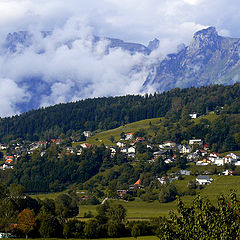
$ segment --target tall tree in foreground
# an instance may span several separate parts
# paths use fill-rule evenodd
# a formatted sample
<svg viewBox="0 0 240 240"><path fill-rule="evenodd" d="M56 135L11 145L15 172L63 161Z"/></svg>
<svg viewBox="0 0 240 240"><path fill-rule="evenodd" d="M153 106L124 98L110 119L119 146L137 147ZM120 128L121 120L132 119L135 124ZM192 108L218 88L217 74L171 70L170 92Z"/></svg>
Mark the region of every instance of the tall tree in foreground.
<svg viewBox="0 0 240 240"><path fill-rule="evenodd" d="M36 224L36 223L35 219L34 214L31 210L27 209L24 209L20 214L19 212L18 219L18 225L17 225L19 230L23 232L26 236L26 240L28 237L29 232L33 230Z"/></svg>

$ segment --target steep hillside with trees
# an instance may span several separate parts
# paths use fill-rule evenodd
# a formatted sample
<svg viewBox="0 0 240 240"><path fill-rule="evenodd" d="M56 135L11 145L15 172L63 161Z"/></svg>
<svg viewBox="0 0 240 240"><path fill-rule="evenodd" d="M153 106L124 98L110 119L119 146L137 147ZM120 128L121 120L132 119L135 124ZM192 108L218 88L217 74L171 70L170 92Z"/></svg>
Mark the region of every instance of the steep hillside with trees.
<svg viewBox="0 0 240 240"><path fill-rule="evenodd" d="M195 112L201 115L213 110L219 111L223 111L227 113L240 113L240 83L230 86L217 85L198 88L182 89L174 89L168 92L158 93L141 96L139 95L136 96L130 95L119 97L98 98L82 100L74 103L60 104L54 106L31 111L14 117L4 118L0 120L0 137L1 141L7 141L18 138L32 140L47 139L59 137L62 133L70 135L75 132L80 133L84 130L88 130L92 131L98 129L102 130L111 129L127 123L149 118L161 117L165 116L175 122L181 119L182 115Z"/></svg>

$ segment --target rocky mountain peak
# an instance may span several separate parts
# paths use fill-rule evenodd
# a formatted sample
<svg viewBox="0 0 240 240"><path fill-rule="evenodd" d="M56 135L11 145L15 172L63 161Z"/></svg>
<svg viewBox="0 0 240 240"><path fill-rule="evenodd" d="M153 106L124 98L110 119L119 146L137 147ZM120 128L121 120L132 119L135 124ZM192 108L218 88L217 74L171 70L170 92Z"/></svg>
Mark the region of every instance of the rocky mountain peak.
<svg viewBox="0 0 240 240"><path fill-rule="evenodd" d="M189 47L189 50L192 51L196 51L204 49L210 49L214 51L218 49L220 46L221 38L218 34L215 27L210 27L199 31L194 34L193 39Z"/></svg>
<svg viewBox="0 0 240 240"><path fill-rule="evenodd" d="M154 40L150 41L147 47L152 51L157 49L158 48L160 43L159 39L155 38Z"/></svg>

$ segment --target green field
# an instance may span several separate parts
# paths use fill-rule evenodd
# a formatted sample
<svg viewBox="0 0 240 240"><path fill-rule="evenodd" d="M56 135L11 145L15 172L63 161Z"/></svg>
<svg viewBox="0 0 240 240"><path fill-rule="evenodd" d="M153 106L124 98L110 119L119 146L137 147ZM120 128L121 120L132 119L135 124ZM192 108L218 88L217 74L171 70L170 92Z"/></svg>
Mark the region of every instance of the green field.
<svg viewBox="0 0 240 240"><path fill-rule="evenodd" d="M169 210L176 210L177 205L176 200L172 202L168 203L160 203L156 201L149 203L150 202L145 202L139 199L134 200L136 201L129 202L125 202L121 201L121 203L127 210L127 219L147 219L156 217L161 216L168 216ZM230 189L236 190L239 198L240 198L240 176L211 176L214 180L210 185L206 186L201 190L197 190L197 193L203 196L207 196L211 201L211 202L216 204L217 198L220 194L229 195ZM193 176L186 176L183 180L179 180L174 182L178 190L182 192L187 189L187 183L191 180L197 178ZM80 217L82 217L84 212L91 211L94 215L96 212L96 206L84 205L86 206L80 206ZM182 199L186 204L190 204L196 196L183 196Z"/></svg>
<svg viewBox="0 0 240 240"><path fill-rule="evenodd" d="M123 238L109 238L93 239L87 239L90 240L117 240L115 239L120 240L135 240L135 238L131 237L125 237ZM155 240L160 239L154 236L143 236L141 237L137 237L138 240ZM47 238L45 238L34 238L34 240L43 240ZM84 240L81 238L82 239L77 239L75 238L73 239L67 239L70 240ZM51 238L51 240L59 240L59 238ZM18 238L15 240L25 240L25 237L24 239L20 239ZM14 239L16 238L12 238L10 239ZM27 239L32 239L30 238L29 238Z"/></svg>
<svg viewBox="0 0 240 240"><path fill-rule="evenodd" d="M150 122L155 125L159 125L160 127L160 120L165 118L154 118L150 119L147 119L128 124L121 126L117 128L97 133L93 136L88 138L85 142L76 142L72 144L74 148L75 147L83 143L87 143L95 145L101 145L102 142L106 145L110 145L114 144L110 141L110 137L112 136L114 137L114 141L115 143L120 140L120 134L123 132L127 133L129 132L133 132L133 133L141 129L147 129L149 134L155 134L149 128L149 126ZM207 114L209 115L205 115L193 120L195 124L199 123L201 119L207 119L210 121L216 120L218 116L217 114L211 113Z"/></svg>
<svg viewBox="0 0 240 240"><path fill-rule="evenodd" d="M168 216L169 210L176 210L177 205L176 200L172 202L168 203L159 203L158 201L150 202L145 202L138 198L133 201L127 202L120 200L113 200L112 203L121 203L127 210L127 217L129 220L134 219L148 219L160 216ZM197 194L204 196L208 196L212 203L216 203L217 198L220 194L229 195L230 189L236 190L239 198L240 198L240 176L221 176L215 175L211 176L215 180L209 185L200 190L197 190ZM183 180L175 180L174 183L177 188L178 192L183 192L187 189L187 185L190 180L193 180L197 177L193 176L185 176ZM93 215L96 215L96 205L80 205L80 210L79 217L83 220L84 213L91 211ZM41 198L39 199L48 198L55 198L59 193L52 193L48 194L34 195L34 198ZM196 196L183 196L182 199L186 204L190 204Z"/></svg>
<svg viewBox="0 0 240 240"><path fill-rule="evenodd" d="M87 140L86 142L90 144L99 145L102 143L103 143L106 145L110 145L114 144L110 141L110 137L113 136L115 141L116 142L120 140L120 134L123 132L127 133L129 132L133 132L133 133L139 130L140 129L147 129L149 128L149 124L150 122L153 124L158 124L160 119L161 118L152 118L154 119L149 119L143 120L136 122L124 125L117 128L106 131L105 131L98 133L91 137L87 138ZM76 142L74 143L73 144L73 148L74 147L84 142Z"/></svg>

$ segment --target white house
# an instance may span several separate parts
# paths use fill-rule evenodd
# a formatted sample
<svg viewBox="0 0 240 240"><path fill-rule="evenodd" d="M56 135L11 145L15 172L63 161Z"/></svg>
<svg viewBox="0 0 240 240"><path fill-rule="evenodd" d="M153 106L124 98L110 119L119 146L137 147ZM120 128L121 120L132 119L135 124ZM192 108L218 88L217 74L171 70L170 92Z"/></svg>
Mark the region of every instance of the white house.
<svg viewBox="0 0 240 240"><path fill-rule="evenodd" d="M93 134L89 131L84 131L83 134L85 137L91 137L92 135Z"/></svg>
<svg viewBox="0 0 240 240"><path fill-rule="evenodd" d="M228 169L224 171L221 173L224 175L232 175L232 171L229 171Z"/></svg>
<svg viewBox="0 0 240 240"><path fill-rule="evenodd" d="M199 145L199 146L203 144L203 141L200 139L193 139L189 140L189 145Z"/></svg>
<svg viewBox="0 0 240 240"><path fill-rule="evenodd" d="M186 175L190 176L191 172L192 171L184 170L180 170L179 173L181 175Z"/></svg>
<svg viewBox="0 0 240 240"><path fill-rule="evenodd" d="M207 158L213 162L213 163L221 157L221 155L217 153L213 152L214 153L210 153L209 157Z"/></svg>
<svg viewBox="0 0 240 240"><path fill-rule="evenodd" d="M226 164L230 164L238 160L234 160L231 156L226 155L228 156L226 156L223 158Z"/></svg>
<svg viewBox="0 0 240 240"><path fill-rule="evenodd" d="M129 147L128 150L129 155L131 153L135 153L136 151L137 150L133 147Z"/></svg>
<svg viewBox="0 0 240 240"><path fill-rule="evenodd" d="M176 143L171 141L165 141L164 143L159 145L160 150L161 149L166 148L172 148L176 147Z"/></svg>
<svg viewBox="0 0 240 240"><path fill-rule="evenodd" d="M186 154L186 153L190 153L192 150L193 149L189 146L187 146L183 145L181 149L181 153Z"/></svg>
<svg viewBox="0 0 240 240"><path fill-rule="evenodd" d="M167 164L169 164L173 162L171 159L166 159L164 162Z"/></svg>
<svg viewBox="0 0 240 240"><path fill-rule="evenodd" d="M125 147L126 145L126 144L121 142L117 142L116 145L121 148L121 147Z"/></svg>
<svg viewBox="0 0 240 240"><path fill-rule="evenodd" d="M170 183L174 180L172 178L168 176L169 177L165 177L157 178L157 179L161 184L165 184Z"/></svg>
<svg viewBox="0 0 240 240"><path fill-rule="evenodd" d="M215 159L216 160L212 163L218 166L223 166L225 163L225 159L223 158L219 158Z"/></svg>
<svg viewBox="0 0 240 240"><path fill-rule="evenodd" d="M193 119L194 119L198 118L198 114L197 113L193 113L188 115Z"/></svg>
<svg viewBox="0 0 240 240"><path fill-rule="evenodd" d="M201 175L197 177L196 180L197 184L202 185L207 185L209 184L214 180L207 175L206 176Z"/></svg>
<svg viewBox="0 0 240 240"><path fill-rule="evenodd" d="M79 145L83 148L89 148L93 145L86 143L84 143Z"/></svg>
<svg viewBox="0 0 240 240"><path fill-rule="evenodd" d="M133 139L134 133L126 133L125 136L125 140L129 140Z"/></svg>
<svg viewBox="0 0 240 240"><path fill-rule="evenodd" d="M122 147L121 149L120 147L120 152L124 153L128 153L128 148L126 147Z"/></svg>
<svg viewBox="0 0 240 240"><path fill-rule="evenodd" d="M240 157L233 153L230 153L226 155L226 157L230 157L234 160L239 160L240 158Z"/></svg>
<svg viewBox="0 0 240 240"><path fill-rule="evenodd" d="M13 166L9 164L5 163L4 163L0 165L0 169L2 170L13 169Z"/></svg>

